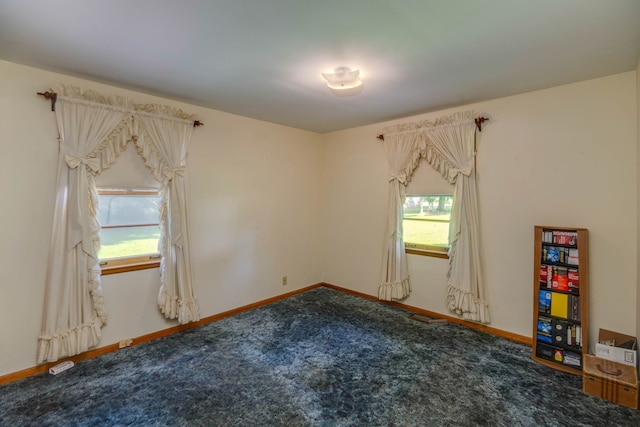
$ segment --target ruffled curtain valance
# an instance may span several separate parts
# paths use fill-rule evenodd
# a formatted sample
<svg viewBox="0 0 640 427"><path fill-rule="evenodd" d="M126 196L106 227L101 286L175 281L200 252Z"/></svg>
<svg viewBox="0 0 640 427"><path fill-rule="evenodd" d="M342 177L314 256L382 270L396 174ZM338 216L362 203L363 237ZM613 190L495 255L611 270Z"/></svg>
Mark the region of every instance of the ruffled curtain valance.
<svg viewBox="0 0 640 427"><path fill-rule="evenodd" d="M167 318L177 318L181 324L199 319L196 299L191 280L188 246L188 222L186 218L186 193L185 188L186 156L196 116L187 114L178 109L150 104L136 104L124 97L114 96L108 97L93 91L83 91L77 87L60 85L53 89L57 95L56 117L59 134L59 149L54 220L48 261L42 330L38 342L38 362L51 361L83 352L100 342L101 328L107 321L107 314L104 306L98 257L100 225L97 220L98 198L94 177L114 163L129 141L135 141L139 152L154 175L160 177L163 210L166 218L161 222L161 236L181 235L180 245L162 245L161 297L181 309L167 310L164 302L159 306ZM155 137L147 138L138 135L148 135L152 128ZM156 147L159 140L165 148L160 149Z"/></svg>
<svg viewBox="0 0 640 427"><path fill-rule="evenodd" d="M479 214L474 170L476 114L469 111L439 118L433 121L427 120L419 122L399 124L383 129L385 145L387 141L404 141L404 151L409 153L399 169L390 168L390 173L396 177L403 177L397 190L390 190L390 200L395 199L397 203L389 205L389 221L387 227L387 236L394 234L393 246L388 236L385 243L382 282L379 288L379 298L384 300L399 299L389 290L388 275L392 272L406 269L406 263L400 255L390 255L404 248L402 233L402 205L406 188L415 170L423 159L437 171L448 182L454 186L454 203L451 216L449 234L449 264L447 299L449 308L465 319L486 323L490 322L488 304L485 297L483 263L480 245L480 235ZM406 275L407 284L402 287L410 290L409 279ZM394 258L399 261L394 264L389 261Z"/></svg>

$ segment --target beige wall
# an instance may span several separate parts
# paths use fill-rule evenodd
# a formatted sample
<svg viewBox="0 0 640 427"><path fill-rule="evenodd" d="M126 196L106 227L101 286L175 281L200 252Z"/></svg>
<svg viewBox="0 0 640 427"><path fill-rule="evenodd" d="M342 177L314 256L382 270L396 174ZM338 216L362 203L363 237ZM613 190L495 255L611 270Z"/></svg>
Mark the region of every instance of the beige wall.
<svg viewBox="0 0 640 427"><path fill-rule="evenodd" d="M3 202L0 211L0 354L0 375L35 366L36 341L40 330L48 243L51 232L57 152L55 116L46 100L35 94L57 83L68 83L107 94L122 94L138 102L151 102L173 106L198 115L206 125L195 130L188 160L192 259L193 274L202 317L214 314L317 283L321 280L321 252L319 247L322 213L322 179L321 175L322 139L320 135L124 90L54 73L0 61L0 198ZM103 286L110 319L103 331L101 346L160 330L176 324L164 320L156 307L159 274L158 269L103 276ZM283 275L288 275L288 285L284 288L280 282Z"/></svg>
<svg viewBox="0 0 640 427"><path fill-rule="evenodd" d="M636 334L636 263L638 218L636 168L636 72L629 72L599 79L523 94L326 135L326 215L323 277L325 281L375 296L380 277L387 177L387 165L381 144L375 137L386 124L436 118L457 111L472 110L492 118L479 134L477 168L487 287L493 327L529 337L532 333L533 269L533 225L585 227L590 230L591 271L590 336L592 344L598 327ZM440 313L449 314L445 304L447 260L411 255L409 259L413 293L404 303Z"/></svg>

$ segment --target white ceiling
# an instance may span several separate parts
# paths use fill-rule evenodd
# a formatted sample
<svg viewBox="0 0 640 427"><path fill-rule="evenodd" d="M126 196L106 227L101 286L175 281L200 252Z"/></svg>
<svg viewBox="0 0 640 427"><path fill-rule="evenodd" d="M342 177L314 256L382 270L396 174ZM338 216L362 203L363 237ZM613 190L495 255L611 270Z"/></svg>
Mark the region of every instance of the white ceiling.
<svg viewBox="0 0 640 427"><path fill-rule="evenodd" d="M634 70L640 55L640 0L222 0L0 0L0 59L80 77L258 119L322 133L388 120L488 99ZM365 91L354 97L340 98L331 94L320 74L341 66L360 68Z"/></svg>

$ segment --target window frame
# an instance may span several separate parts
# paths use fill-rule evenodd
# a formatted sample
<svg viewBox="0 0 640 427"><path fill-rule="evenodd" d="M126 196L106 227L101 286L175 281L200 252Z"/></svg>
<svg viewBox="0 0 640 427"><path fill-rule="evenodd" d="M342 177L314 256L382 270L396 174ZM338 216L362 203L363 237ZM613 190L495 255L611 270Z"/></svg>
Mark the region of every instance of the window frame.
<svg viewBox="0 0 640 427"><path fill-rule="evenodd" d="M99 259L99 263L101 270L101 275L107 275L140 270L156 268L160 267L162 255L160 252L119 257ZM146 189L102 188L97 188L97 192L98 196L102 195L145 196L160 196L160 189ZM130 224L118 226L109 225L105 226L101 225L100 230L104 229L123 228L142 226L160 226L160 218L158 223L142 224Z"/></svg>
<svg viewBox="0 0 640 427"><path fill-rule="evenodd" d="M450 247L449 241L447 247L415 243L410 243L404 242L405 248L405 253L408 254L432 257L444 259L450 259L448 254ZM453 194L430 193L426 194L406 194L405 197L414 197L437 196L449 196L453 199ZM405 221L404 212L404 206L402 216L403 222ZM440 221L450 223L450 219L447 221Z"/></svg>

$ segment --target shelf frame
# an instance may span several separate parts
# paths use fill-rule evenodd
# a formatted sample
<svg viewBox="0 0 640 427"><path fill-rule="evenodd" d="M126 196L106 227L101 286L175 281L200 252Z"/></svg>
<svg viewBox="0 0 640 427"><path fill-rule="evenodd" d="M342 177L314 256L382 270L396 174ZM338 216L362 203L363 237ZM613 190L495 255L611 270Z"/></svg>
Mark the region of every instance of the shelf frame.
<svg viewBox="0 0 640 427"><path fill-rule="evenodd" d="M533 286L534 293L533 312L532 357L536 362L554 369L577 375L582 375L583 369L588 348L588 340L589 334L588 321L589 317L588 313L589 301L588 295L589 281L589 255L588 232L587 228L548 226L535 225L534 230L534 263ZM581 318L580 322L563 319L572 323L579 323L582 329L582 351L577 350L573 351L581 355L581 367L575 367L537 356L538 344L567 350L563 347L537 341L537 320L540 315L556 319L556 317L539 312L539 293L541 289L540 270L542 264L542 251L543 245L562 247L574 247L569 245L546 243L542 242L543 231L568 231L577 233L578 265L573 267L577 268L579 272L579 289ZM570 291L561 293L572 294ZM560 266L566 265L555 263Z"/></svg>

